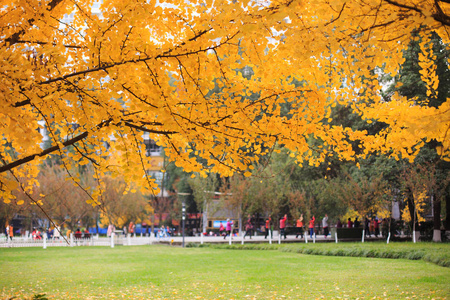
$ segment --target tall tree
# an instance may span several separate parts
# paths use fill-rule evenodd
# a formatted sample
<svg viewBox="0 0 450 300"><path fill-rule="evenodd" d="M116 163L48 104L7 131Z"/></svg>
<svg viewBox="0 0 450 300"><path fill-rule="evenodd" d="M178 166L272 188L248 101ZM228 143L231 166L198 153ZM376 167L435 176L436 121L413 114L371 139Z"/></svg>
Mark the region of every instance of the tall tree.
<svg viewBox="0 0 450 300"><path fill-rule="evenodd" d="M51 153L59 153L62 162L93 163L100 178L105 172L123 174L126 180L152 192L158 184L145 173L151 161L143 154L142 132L146 132L165 149L168 157L189 172L202 172L204 160L213 172L229 176L235 173L252 174L250 167L278 143L290 150L298 163L320 164L328 155L343 160L353 160L374 151L391 152L397 157L413 158L425 139L433 139L442 144L440 155L448 159L450 152L448 99L438 107L419 106L404 97L393 97L391 102L382 101L378 94L381 87L376 70L382 67L386 73L396 74L413 29L426 39L433 31L448 43L450 22L448 1L427 2L420 0L348 1L344 0L286 1L255 2L251 1L167 1L163 4L153 1L105 0L101 6L101 14L91 14L92 0L78 1L59 0L11 0L3 3L0 21L0 104L0 124L2 137L0 141L0 196L7 201L14 197L10 192L18 186L7 179L5 172L9 171L17 178L29 176L28 187L35 186L39 159ZM387 124L386 128L377 134L329 123L331 108L337 104L343 105L367 120L378 120ZM41 149L40 122L44 122L53 142L52 146ZM433 95L435 88L435 68L424 68L423 76L429 78L426 89ZM424 67L432 62L432 51L419 58ZM250 78L235 70L251 67L253 74ZM313 147L309 141L315 139L324 144L322 148ZM356 141L361 150L356 153L349 141ZM76 148L75 154L65 150L70 144ZM243 90L252 97L237 97ZM98 190L93 192L95 204L100 194ZM215 93L207 95L216 85L220 88ZM288 111L280 114L283 102ZM73 13L73 20L63 17Z"/></svg>
<svg viewBox="0 0 450 300"><path fill-rule="evenodd" d="M37 189L40 195L43 195L42 203L43 207L52 221L59 226L64 225L74 231L81 222L85 227L89 225L95 217L95 211L90 202L90 197L88 194L91 186L95 186L92 174L92 170L84 173L84 176L80 176L83 180L83 186L75 185L68 179L70 179L65 170L56 164L52 166L44 165L42 168L38 178L41 185Z"/></svg>
<svg viewBox="0 0 450 300"><path fill-rule="evenodd" d="M388 102L392 93L397 92L406 97L420 106L433 108L442 106L450 96L450 70L448 64L448 58L450 54L449 43L445 44L439 35L433 32L428 36L423 37L416 29L412 33L412 38L406 50L404 50L404 56L405 60L400 69L398 75L391 79L391 84L384 94L384 97ZM446 159L442 159L441 154L442 143L438 140L427 137L424 141L424 146L418 153L414 163L419 166L424 164L432 166L436 175L433 180L432 190L427 191L427 196L432 199L433 203L434 229L433 241L440 241L441 217L441 203L446 202L446 220L445 225L447 230L450 230L450 193L447 189L447 180L450 169L450 164ZM415 209L413 205L415 202L411 187L407 192L409 208L411 215ZM411 173L417 166L413 165L405 166ZM412 220L418 220L413 215Z"/></svg>

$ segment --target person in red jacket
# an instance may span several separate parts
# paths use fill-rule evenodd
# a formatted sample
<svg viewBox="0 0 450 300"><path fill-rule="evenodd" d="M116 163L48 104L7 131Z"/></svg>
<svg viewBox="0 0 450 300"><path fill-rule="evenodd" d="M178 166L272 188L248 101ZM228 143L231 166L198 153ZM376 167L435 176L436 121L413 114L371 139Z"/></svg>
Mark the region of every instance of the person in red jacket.
<svg viewBox="0 0 450 300"><path fill-rule="evenodd" d="M315 218L316 217L312 216L309 222L309 226L310 236L311 240L314 233L314 226Z"/></svg>
<svg viewBox="0 0 450 300"><path fill-rule="evenodd" d="M353 223L351 219L351 218L348 218L348 228L352 228L353 227Z"/></svg>
<svg viewBox="0 0 450 300"><path fill-rule="evenodd" d="M296 237L297 239L300 234L301 238L303 238L303 215L302 213L299 219L298 219L296 223L297 233Z"/></svg>
<svg viewBox="0 0 450 300"><path fill-rule="evenodd" d="M286 239L286 234L285 230L287 217L287 214L285 214L283 218L280 219L280 235L285 237L283 238Z"/></svg>
<svg viewBox="0 0 450 300"><path fill-rule="evenodd" d="M265 240L269 234L269 229L271 232L271 237L273 237L272 222L271 216L269 215L265 222Z"/></svg>

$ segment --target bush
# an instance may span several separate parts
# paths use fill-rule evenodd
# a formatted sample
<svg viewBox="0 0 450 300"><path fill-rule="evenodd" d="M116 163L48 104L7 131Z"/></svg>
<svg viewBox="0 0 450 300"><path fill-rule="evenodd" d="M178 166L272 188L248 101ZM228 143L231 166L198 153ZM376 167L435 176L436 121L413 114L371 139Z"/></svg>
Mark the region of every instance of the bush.
<svg viewBox="0 0 450 300"><path fill-rule="evenodd" d="M421 243L417 244L407 243L391 243L387 245L383 243L366 243L364 244L342 243L340 244L303 244L289 245L269 244L221 245L211 245L210 247L241 250L277 250L285 252L290 252L311 255L346 256L357 257L378 258L397 259L422 260L436 264L443 267L450 267L450 246L446 244L441 244Z"/></svg>

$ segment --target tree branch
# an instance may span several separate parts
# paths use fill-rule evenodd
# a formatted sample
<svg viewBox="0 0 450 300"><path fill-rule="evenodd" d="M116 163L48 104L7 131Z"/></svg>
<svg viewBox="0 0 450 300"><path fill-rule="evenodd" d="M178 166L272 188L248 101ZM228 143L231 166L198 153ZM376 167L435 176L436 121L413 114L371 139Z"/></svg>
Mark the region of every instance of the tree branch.
<svg viewBox="0 0 450 300"><path fill-rule="evenodd" d="M21 29L9 37L4 40L4 44L9 44L9 46L13 45L19 42L21 36L25 34L25 29ZM47 6L47 10L51 11L52 10L60 3L64 1L62 0L52 0ZM26 22L30 25L28 26L31 27L35 21L35 20L33 17Z"/></svg>
<svg viewBox="0 0 450 300"><path fill-rule="evenodd" d="M343 11L345 7L346 3L344 3L337 17L334 19L326 23L325 26L327 26L333 23L339 19L340 18Z"/></svg>
<svg viewBox="0 0 450 300"><path fill-rule="evenodd" d="M7 171L34 160L37 157L42 157L56 151L60 149L60 145L56 145L41 151L43 152L33 154L17 160L11 163L4 165L0 167L0 173ZM88 137L89 133L86 131L77 136L62 143L63 147L66 147L74 144ZM112 120L105 121L98 125L97 128L98 129L108 125Z"/></svg>
<svg viewBox="0 0 450 300"><path fill-rule="evenodd" d="M37 157L41 157L56 151L60 149L60 148L59 144L55 146L51 147L39 153L33 154L0 167L0 173L10 170L21 165L29 162L33 160ZM75 143L87 137L88 136L88 132L84 132L76 137L67 141L63 143L64 147L66 147Z"/></svg>
<svg viewBox="0 0 450 300"><path fill-rule="evenodd" d="M57 44L53 42L53 43L37 41L22 40L18 40L14 43L27 43L31 44L46 45L51 44L54 46L58 45ZM88 48L86 46L68 45L64 44L63 46L66 48L80 49L84 49Z"/></svg>
<svg viewBox="0 0 450 300"><path fill-rule="evenodd" d="M435 5L437 13L436 13L432 15L435 20L440 22L445 25L450 26L450 16L447 15L442 9L439 4L440 1L436 0L435 1ZM450 0L448 1L446 1L446 3L450 3Z"/></svg>
<svg viewBox="0 0 450 300"><path fill-rule="evenodd" d="M145 132L158 134L169 135L176 134L179 132L175 131L171 131L157 130L148 129L142 126L138 126L128 122L124 122L124 125L128 127L143 131Z"/></svg>
<svg viewBox="0 0 450 300"><path fill-rule="evenodd" d="M447 15L442 9L439 4L439 2L450 3L450 0L434 0L434 6L436 10L436 13L432 14L432 18L433 17L435 21L439 22L444 25L449 26L450 26L450 16ZM396 2L397 1L391 0L383 0L386 2L392 5L409 10L413 10L423 15L425 14L419 8Z"/></svg>
<svg viewBox="0 0 450 300"><path fill-rule="evenodd" d="M174 49L171 49L162 54L152 57L147 56L142 58L136 59L126 60L109 64L95 68L90 69L72 73L59 77L40 82L37 84L43 85L52 83L70 78L95 72L102 71L118 66L130 63L134 63L145 62L152 59L156 60L163 58L176 58L186 56L193 55L215 49L226 43L235 37L239 33L237 32L232 36L227 38L225 42L221 44L214 46L208 47L204 49L200 49L187 52L183 53L174 54L170 54ZM207 31L199 33L195 38L188 39L191 41L206 33ZM184 41L181 45L185 45ZM175 48L175 49L181 47L179 46Z"/></svg>
<svg viewBox="0 0 450 300"><path fill-rule="evenodd" d="M410 10L413 10L423 15L423 12L419 9L417 7L411 6L404 4L402 4L392 0L383 0L390 4L398 7Z"/></svg>

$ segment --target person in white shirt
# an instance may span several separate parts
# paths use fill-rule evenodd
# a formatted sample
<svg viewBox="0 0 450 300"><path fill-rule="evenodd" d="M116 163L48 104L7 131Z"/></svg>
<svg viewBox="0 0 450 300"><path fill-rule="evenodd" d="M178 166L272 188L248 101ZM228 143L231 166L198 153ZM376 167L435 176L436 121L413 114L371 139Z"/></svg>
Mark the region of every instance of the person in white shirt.
<svg viewBox="0 0 450 300"><path fill-rule="evenodd" d="M322 226L324 230L324 235L326 239L327 237L329 232L328 227L328 217L326 213L325 216L322 220Z"/></svg>

